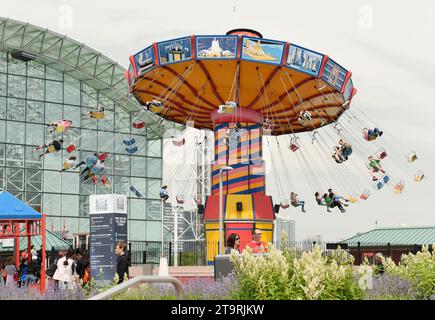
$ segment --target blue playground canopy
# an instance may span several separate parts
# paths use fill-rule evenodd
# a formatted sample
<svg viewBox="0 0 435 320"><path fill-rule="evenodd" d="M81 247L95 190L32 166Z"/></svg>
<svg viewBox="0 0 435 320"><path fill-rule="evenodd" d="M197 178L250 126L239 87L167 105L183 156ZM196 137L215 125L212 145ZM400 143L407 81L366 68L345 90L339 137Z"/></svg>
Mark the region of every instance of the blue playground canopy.
<svg viewBox="0 0 435 320"><path fill-rule="evenodd" d="M7 191L2 191L0 194L0 219L11 219L15 220L26 219L41 219L42 214L37 211L15 197Z"/></svg>

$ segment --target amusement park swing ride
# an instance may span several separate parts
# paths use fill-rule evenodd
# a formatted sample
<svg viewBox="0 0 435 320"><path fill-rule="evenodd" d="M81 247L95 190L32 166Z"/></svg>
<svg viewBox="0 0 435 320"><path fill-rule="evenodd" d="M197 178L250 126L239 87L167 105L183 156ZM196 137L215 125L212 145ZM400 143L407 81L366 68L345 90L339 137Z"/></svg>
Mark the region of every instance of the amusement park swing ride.
<svg viewBox="0 0 435 320"><path fill-rule="evenodd" d="M289 194L281 194L276 205L266 193L263 141L269 146L274 143L278 151L271 157L272 167L277 166L283 168L283 176L274 177L278 190L297 191L292 184L287 162L297 159L312 191L325 190L331 187L351 204L367 200L375 190L380 190L388 186L396 195L405 191L405 175L410 175L416 183L423 180L424 173L413 168L418 158L416 152L407 150L398 154L388 141L391 137L361 111L351 109L351 103L357 91L353 84L352 73L324 54L287 42L265 39L259 32L247 29L235 29L224 35L195 35L154 43L131 57L129 70L125 73L131 94L136 98L144 111L153 113L164 119L201 130L211 130L214 134L214 161L211 167L211 190L204 200L195 196L195 203L204 206L205 235L207 243L222 243L233 231L240 235L243 248L250 239L253 226L262 230L264 242L272 241L275 215L281 209L285 210L295 205L295 199L289 199ZM219 233L219 186L220 174L222 174L223 235ZM172 138L173 147L186 150L187 140L182 134ZM322 163L327 166L332 178L317 169L318 163L311 155L312 150L317 152ZM395 178L389 168L392 161L401 164L401 178ZM186 198L186 188L180 188L175 198L178 205L182 205ZM210 264L217 253L217 248L207 248L207 259ZM300 138L303 132L311 137L311 143L304 144ZM295 158L283 159L283 149L289 150ZM277 136L287 137L288 142L284 145L278 141ZM363 172L365 179L358 178L354 170ZM354 161L357 157L366 165L359 166ZM142 128L142 122L136 122L134 128ZM326 197L317 202L325 206ZM134 144L127 140L126 146L130 148Z"/></svg>

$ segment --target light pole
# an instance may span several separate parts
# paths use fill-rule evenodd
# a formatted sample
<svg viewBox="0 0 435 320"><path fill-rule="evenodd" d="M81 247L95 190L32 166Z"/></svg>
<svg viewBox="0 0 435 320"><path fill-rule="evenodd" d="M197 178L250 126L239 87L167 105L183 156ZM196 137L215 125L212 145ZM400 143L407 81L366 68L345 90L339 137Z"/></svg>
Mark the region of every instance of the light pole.
<svg viewBox="0 0 435 320"><path fill-rule="evenodd" d="M223 253L223 243L222 239L223 233L223 208L222 199L223 199L222 195L223 191L222 190L222 172L225 171L232 170L233 168L229 166L224 166L219 169L219 254L222 255Z"/></svg>

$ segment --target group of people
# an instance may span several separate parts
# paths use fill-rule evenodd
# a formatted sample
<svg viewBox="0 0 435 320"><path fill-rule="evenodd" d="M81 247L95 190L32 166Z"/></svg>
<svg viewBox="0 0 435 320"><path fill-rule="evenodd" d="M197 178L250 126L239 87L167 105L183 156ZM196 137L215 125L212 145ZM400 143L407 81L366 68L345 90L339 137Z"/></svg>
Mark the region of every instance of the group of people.
<svg viewBox="0 0 435 320"><path fill-rule="evenodd" d="M246 244L248 248L249 246L253 253L263 253L268 252L268 248L265 242L261 241L262 232L259 228L255 228L251 230L252 240ZM226 242L226 245L224 253L229 255L232 251L241 252L241 239L239 235L235 233L231 233Z"/></svg>
<svg viewBox="0 0 435 320"><path fill-rule="evenodd" d="M66 251L59 251L59 257L47 270L46 274L54 280L54 289L70 289L77 285L85 286L90 280L90 261L86 250L68 248Z"/></svg>
<svg viewBox="0 0 435 320"><path fill-rule="evenodd" d="M6 258L4 263L0 263L1 279L0 283L2 283L8 287L26 287L30 284L35 284L40 280L41 274L41 252L37 252L33 245L31 247L30 260L29 258L29 254L25 251L22 252L20 256L20 261L17 268L13 255Z"/></svg>
<svg viewBox="0 0 435 320"><path fill-rule="evenodd" d="M333 156L332 156L337 163L341 163L347 160L348 160L348 158L352 153L352 146L347 142L340 138L339 142L339 146L334 146L334 152Z"/></svg>
<svg viewBox="0 0 435 320"><path fill-rule="evenodd" d="M339 195L334 193L332 189L330 188L327 193L326 193L322 195L318 192L315 193L315 198L318 205L322 206L326 206L327 210L327 212L331 212L330 208L338 207L342 214L346 211L343 206L347 206L349 205L345 202L349 202L349 200Z"/></svg>

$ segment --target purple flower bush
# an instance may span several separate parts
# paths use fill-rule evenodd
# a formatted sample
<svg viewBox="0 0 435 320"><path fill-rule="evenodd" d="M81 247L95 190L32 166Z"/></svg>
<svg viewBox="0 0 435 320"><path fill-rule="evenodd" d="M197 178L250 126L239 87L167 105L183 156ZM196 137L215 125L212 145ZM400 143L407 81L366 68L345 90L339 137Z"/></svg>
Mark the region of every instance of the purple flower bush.
<svg viewBox="0 0 435 320"><path fill-rule="evenodd" d="M417 299L417 294L412 287L409 281L397 275L392 275L384 273L383 275L373 277L373 288L368 290L367 290L365 299L370 300L413 300Z"/></svg>
<svg viewBox="0 0 435 320"><path fill-rule="evenodd" d="M86 293L83 289L79 288L71 290L56 290L56 291L52 288L48 288L42 296L38 289L32 288L31 289L24 287L20 288L16 287L8 287L0 286L0 300L86 300Z"/></svg>

